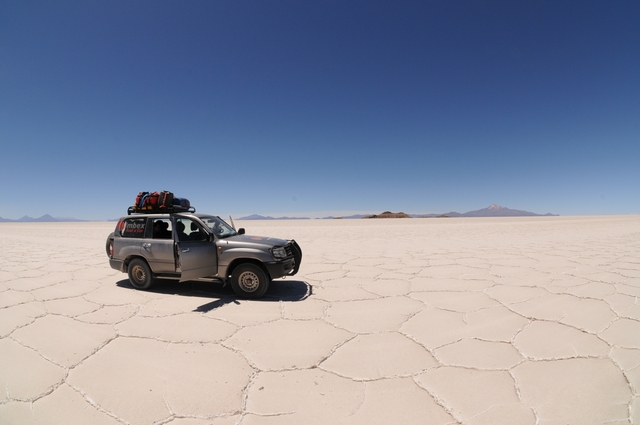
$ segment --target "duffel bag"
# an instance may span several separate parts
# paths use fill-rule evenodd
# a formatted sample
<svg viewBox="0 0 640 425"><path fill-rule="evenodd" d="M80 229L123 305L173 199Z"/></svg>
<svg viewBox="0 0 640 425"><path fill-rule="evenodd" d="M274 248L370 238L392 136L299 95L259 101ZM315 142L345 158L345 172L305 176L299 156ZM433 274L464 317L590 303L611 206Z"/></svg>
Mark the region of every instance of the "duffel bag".
<svg viewBox="0 0 640 425"><path fill-rule="evenodd" d="M136 200L134 206L136 208L141 208L144 204L144 198L150 193L148 192L138 192L140 193L136 196Z"/></svg>
<svg viewBox="0 0 640 425"><path fill-rule="evenodd" d="M188 199L184 198L178 198L174 197L173 202L173 204L184 208L190 208L190 203Z"/></svg>
<svg viewBox="0 0 640 425"><path fill-rule="evenodd" d="M148 208L146 209L152 210L157 209L159 205L159 200L160 194L157 192L153 192L146 196L144 203L144 206Z"/></svg>

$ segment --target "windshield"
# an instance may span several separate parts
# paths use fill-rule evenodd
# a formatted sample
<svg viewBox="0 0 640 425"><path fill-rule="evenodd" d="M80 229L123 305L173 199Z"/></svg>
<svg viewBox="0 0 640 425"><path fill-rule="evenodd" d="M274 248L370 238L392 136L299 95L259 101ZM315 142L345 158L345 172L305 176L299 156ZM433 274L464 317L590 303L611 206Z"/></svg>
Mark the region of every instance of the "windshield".
<svg viewBox="0 0 640 425"><path fill-rule="evenodd" d="M232 236L237 235L236 231L224 221L218 217L210 216L202 216L198 218L208 226L211 231L215 234L217 238L224 238Z"/></svg>

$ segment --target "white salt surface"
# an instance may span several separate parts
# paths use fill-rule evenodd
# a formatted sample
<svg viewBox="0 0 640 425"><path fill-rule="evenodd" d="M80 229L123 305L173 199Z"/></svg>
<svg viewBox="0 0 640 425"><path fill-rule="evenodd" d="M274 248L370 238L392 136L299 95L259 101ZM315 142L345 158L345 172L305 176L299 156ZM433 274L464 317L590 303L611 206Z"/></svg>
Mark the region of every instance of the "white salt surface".
<svg viewBox="0 0 640 425"><path fill-rule="evenodd" d="M173 424L177 425L334 424L625 424L640 422L640 216L617 217L553 217L486 219L417 219L254 221L236 222L251 234L297 239L305 255L297 276L274 281L264 300L238 300L229 289L217 284L160 282L150 291L131 290L124 274L109 268L104 244L115 223L0 223L0 389L0 424Z"/></svg>

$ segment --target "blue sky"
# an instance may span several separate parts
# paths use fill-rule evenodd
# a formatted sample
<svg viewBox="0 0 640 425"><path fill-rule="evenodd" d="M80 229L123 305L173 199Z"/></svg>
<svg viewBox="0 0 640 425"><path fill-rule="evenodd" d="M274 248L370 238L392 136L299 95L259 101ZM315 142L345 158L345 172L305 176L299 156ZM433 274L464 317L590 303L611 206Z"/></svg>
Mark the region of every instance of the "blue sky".
<svg viewBox="0 0 640 425"><path fill-rule="evenodd" d="M393 211L420 213L476 210L494 204L541 213L576 215L640 213L640 2L636 1L108 1L7 1L0 2L0 218L50 215L98 220L116 218L124 213L139 191L169 190L192 201L200 213L316 216Z"/></svg>

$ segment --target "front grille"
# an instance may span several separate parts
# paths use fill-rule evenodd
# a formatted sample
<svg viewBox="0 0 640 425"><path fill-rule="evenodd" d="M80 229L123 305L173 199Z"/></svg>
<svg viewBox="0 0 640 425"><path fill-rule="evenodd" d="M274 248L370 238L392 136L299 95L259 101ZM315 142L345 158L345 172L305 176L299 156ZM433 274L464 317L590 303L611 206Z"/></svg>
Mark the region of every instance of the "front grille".
<svg viewBox="0 0 640 425"><path fill-rule="evenodd" d="M285 250L287 254L287 257L289 257L293 256L293 252L291 246L291 244L290 243L285 246Z"/></svg>

